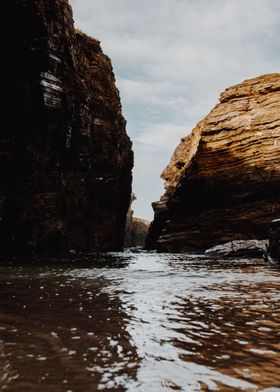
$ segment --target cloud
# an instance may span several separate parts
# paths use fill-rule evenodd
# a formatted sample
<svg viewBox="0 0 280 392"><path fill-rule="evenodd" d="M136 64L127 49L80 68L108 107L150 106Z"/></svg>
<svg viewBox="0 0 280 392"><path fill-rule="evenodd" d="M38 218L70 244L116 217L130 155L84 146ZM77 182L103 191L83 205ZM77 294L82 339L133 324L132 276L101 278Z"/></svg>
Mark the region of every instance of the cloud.
<svg viewBox="0 0 280 392"><path fill-rule="evenodd" d="M219 95L225 88L249 78L279 70L280 1L276 0L144 0L70 0L73 7L76 26L101 40L103 50L111 57L122 99L124 114L128 121L127 130L134 143L135 157L134 184L138 199L135 205L136 213L141 216L151 218L152 214L150 203L159 198L163 191L163 184L159 177L181 137L190 132L197 122L207 114L218 101Z"/></svg>
<svg viewBox="0 0 280 392"><path fill-rule="evenodd" d="M171 124L168 123L164 124L158 124L146 125L141 133L135 140L139 145L142 145L142 148L153 150L159 150L163 151L165 150L170 151L170 149L174 149L178 143L178 140L185 135L186 135L187 131L185 126L179 126L176 124Z"/></svg>

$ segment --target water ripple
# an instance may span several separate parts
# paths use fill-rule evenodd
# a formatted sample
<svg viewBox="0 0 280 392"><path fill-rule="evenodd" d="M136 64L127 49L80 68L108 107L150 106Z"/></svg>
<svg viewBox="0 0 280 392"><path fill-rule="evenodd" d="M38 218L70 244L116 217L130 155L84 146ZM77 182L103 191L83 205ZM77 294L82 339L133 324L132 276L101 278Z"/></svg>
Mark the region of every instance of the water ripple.
<svg viewBox="0 0 280 392"><path fill-rule="evenodd" d="M89 255L80 259L40 262L24 264L8 262L0 266L0 390L15 391L46 391L136 391L147 392L172 390L191 391L279 391L280 343L280 272L275 268L265 266L260 260L210 260L202 256L190 255L111 253L99 255Z"/></svg>

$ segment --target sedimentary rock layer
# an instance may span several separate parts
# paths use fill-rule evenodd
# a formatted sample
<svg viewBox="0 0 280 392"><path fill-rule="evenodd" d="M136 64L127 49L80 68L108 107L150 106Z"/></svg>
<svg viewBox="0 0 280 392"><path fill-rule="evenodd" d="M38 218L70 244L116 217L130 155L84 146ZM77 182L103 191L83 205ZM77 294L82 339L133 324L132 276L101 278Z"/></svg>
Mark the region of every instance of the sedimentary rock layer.
<svg viewBox="0 0 280 392"><path fill-rule="evenodd" d="M101 50L99 42L75 30L70 6L66 0L2 0L0 6L1 20L1 48L0 81L2 97L0 132L0 220L1 254L41 254L62 252L72 249L79 251L114 250L121 248L124 234L125 220L131 193L131 171L133 163L131 144L125 130L125 121L122 115L120 100L110 60Z"/></svg>
<svg viewBox="0 0 280 392"><path fill-rule="evenodd" d="M248 80L239 85L227 89L221 94L220 101L205 119L199 123L190 135L183 139L175 151L169 164L162 174L165 184L166 192L159 202L154 203L155 219L151 227L147 242L147 248L156 248L160 251L188 251L203 250L212 246L234 240L255 239L265 239L268 235L268 230L271 220L280 217L280 74L271 74Z"/></svg>

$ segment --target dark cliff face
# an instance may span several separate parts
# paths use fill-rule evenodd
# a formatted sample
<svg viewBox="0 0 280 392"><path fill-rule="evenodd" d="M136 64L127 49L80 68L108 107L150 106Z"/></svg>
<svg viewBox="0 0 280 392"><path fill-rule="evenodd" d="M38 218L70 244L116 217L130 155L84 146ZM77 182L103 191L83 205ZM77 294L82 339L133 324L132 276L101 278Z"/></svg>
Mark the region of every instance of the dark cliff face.
<svg viewBox="0 0 280 392"><path fill-rule="evenodd" d="M220 101L205 119L199 123L190 136L184 138L175 151L170 163L162 174L165 181L166 192L160 202L154 203L155 219L151 226L146 244L147 248L156 248L160 251L175 252L204 250L215 245L235 240L264 239L268 237L268 231L271 221L280 216L280 171L279 167L280 151L279 143L280 129L280 74L272 74L249 80L228 89L221 95Z"/></svg>
<svg viewBox="0 0 280 392"><path fill-rule="evenodd" d="M119 250L123 241L126 213L130 201L133 159L131 144L125 130L125 121L122 115L120 100L109 58L103 54L98 41L74 30L71 8L66 0L2 0L0 10L3 20L1 27L1 48L0 81L2 97L0 132L0 218L1 254L44 254L62 252L72 249L79 251L108 250Z"/></svg>

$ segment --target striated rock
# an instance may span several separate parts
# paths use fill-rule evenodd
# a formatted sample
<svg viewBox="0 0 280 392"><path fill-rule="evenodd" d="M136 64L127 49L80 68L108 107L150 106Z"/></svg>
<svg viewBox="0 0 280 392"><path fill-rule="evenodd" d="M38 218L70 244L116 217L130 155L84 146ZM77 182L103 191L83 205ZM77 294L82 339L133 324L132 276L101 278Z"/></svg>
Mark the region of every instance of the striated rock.
<svg viewBox="0 0 280 392"><path fill-rule="evenodd" d="M227 89L221 95L219 104L197 125L190 136L182 139L162 177L165 181L166 192L160 202L154 203L155 219L151 226L146 246L169 252L204 250L213 246L235 240L266 239L271 220L280 217L280 74L271 74L248 80L239 85Z"/></svg>
<svg viewBox="0 0 280 392"><path fill-rule="evenodd" d="M1 254L14 255L43 254L62 252L72 249L79 251L108 250L122 249L126 214L130 201L133 158L130 141L125 130L126 123L122 115L120 100L110 60L101 50L99 42L75 30L71 10L67 0L2 0L0 6L2 18L1 29L1 48L0 81L2 97L0 133L0 218ZM17 34L10 34L11 22L17 29Z"/></svg>

